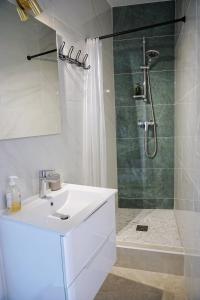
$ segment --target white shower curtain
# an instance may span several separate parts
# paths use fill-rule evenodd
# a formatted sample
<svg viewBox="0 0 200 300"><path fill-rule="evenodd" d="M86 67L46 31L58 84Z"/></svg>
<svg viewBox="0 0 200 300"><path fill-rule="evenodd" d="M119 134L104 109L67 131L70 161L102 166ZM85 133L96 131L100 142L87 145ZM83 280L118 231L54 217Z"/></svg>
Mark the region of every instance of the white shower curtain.
<svg viewBox="0 0 200 300"><path fill-rule="evenodd" d="M84 184L94 186L107 187L107 166L106 135L105 120L104 101L103 88L102 55L102 44L100 40L96 38L97 39L87 39L86 45L88 56L88 62L91 67L89 70L85 71L85 80L84 99L83 122L83 176Z"/></svg>

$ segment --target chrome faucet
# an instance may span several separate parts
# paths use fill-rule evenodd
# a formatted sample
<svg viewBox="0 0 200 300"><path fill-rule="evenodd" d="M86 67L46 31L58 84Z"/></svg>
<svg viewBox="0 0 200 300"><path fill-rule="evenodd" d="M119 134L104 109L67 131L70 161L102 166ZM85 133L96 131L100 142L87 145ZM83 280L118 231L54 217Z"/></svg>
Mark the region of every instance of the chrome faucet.
<svg viewBox="0 0 200 300"><path fill-rule="evenodd" d="M52 176L52 173L56 170L40 170L39 173L39 197L42 198L47 198L47 191L49 187L49 183L53 182L52 181L51 174Z"/></svg>

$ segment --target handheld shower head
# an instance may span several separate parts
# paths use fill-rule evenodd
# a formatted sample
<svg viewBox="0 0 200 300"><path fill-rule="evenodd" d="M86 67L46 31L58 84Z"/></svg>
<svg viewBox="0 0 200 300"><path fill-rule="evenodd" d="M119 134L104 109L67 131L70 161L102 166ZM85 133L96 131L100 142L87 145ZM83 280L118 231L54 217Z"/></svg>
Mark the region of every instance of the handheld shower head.
<svg viewBox="0 0 200 300"><path fill-rule="evenodd" d="M146 52L146 56L148 60L148 65L150 66L152 62L152 60L157 59L158 58L160 54L159 51L155 50L149 50L147 51Z"/></svg>

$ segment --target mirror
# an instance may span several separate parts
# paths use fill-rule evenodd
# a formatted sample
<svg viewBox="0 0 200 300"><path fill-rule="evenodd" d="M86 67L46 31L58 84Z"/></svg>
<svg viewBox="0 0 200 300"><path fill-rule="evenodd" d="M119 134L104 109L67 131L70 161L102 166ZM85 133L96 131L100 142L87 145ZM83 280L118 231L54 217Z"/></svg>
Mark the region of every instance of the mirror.
<svg viewBox="0 0 200 300"><path fill-rule="evenodd" d="M0 94L0 139L8 139L43 135L56 134L61 131L61 127L58 86L58 73L57 56L56 52L27 61L27 56L50 50L56 48L56 32L31 16L27 22L21 22L16 11L16 6L6 0L1 0L0 3Z"/></svg>

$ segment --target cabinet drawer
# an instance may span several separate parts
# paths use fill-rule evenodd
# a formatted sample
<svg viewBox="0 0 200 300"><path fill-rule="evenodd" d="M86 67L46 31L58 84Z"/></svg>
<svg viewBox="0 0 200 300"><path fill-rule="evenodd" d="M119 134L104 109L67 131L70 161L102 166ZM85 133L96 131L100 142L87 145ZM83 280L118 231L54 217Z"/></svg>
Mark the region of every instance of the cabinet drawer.
<svg viewBox="0 0 200 300"><path fill-rule="evenodd" d="M63 241L64 251L64 260L66 276L66 283L68 287L79 274L84 267L91 259L98 250L104 243L107 238L115 228L115 201L113 196L113 199L109 199L107 202L80 224L80 226L78 227L65 237Z"/></svg>
<svg viewBox="0 0 200 300"><path fill-rule="evenodd" d="M115 233L112 233L103 246L99 251L95 257L86 265L80 274L69 288L68 291L68 300L90 300L94 299L107 275L110 272L113 265L115 262L116 256Z"/></svg>

